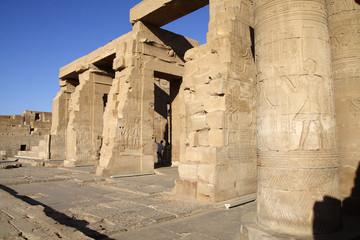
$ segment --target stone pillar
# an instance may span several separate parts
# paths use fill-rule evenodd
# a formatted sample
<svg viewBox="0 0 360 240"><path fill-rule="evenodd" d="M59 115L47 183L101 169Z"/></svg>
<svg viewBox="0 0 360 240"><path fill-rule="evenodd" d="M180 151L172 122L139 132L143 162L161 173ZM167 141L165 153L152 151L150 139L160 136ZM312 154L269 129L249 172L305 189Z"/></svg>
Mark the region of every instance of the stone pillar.
<svg viewBox="0 0 360 240"><path fill-rule="evenodd" d="M170 104L170 82L164 79L158 78L155 79L154 92L154 133L154 137L156 137L157 141L164 140L164 145L166 141L170 141L169 137L168 136L168 111L167 106L169 102Z"/></svg>
<svg viewBox="0 0 360 240"><path fill-rule="evenodd" d="M75 91L75 89L78 84L78 80L68 79L64 79L59 82L60 87L60 91L58 92L56 96L53 100L52 111L52 115L51 136L49 137L50 145L50 151L49 155L50 159L65 159L65 142L66 130L69 119L69 102L71 98L71 94Z"/></svg>
<svg viewBox="0 0 360 240"><path fill-rule="evenodd" d="M64 162L64 166L69 167L76 165L85 165L89 164L94 165L98 164L100 150L102 138L101 133L102 135L104 104L104 94L108 94L110 88L112 83L112 77L107 75L105 71L100 70L93 66L93 67L79 74L79 84L71 97L69 105L69 121L67 126L66 141L66 159Z"/></svg>
<svg viewBox="0 0 360 240"><path fill-rule="evenodd" d="M352 0L332 1L328 0L328 5L330 32L332 55L333 73L335 92L335 97L336 115L338 135L338 144L340 164L340 172L341 194L344 201L343 207L348 212L356 212L360 215L360 178L359 174L360 168L360 74L360 4Z"/></svg>
<svg viewBox="0 0 360 240"><path fill-rule="evenodd" d="M328 233L338 231L341 226L341 222L338 161L336 148L335 131L335 118L329 37L326 3L325 0L312 0L308 1L296 0L275 0L271 1L255 0L255 31L257 64L258 100L257 118L258 128L258 190L257 217L259 222L268 227L292 234L309 234Z"/></svg>
<svg viewBox="0 0 360 240"><path fill-rule="evenodd" d="M171 156L172 166L178 166L180 162L180 158L181 134L182 131L181 126L180 110L181 108L182 100L180 96L179 91L181 86L182 80L175 80L170 83L170 94L171 110L170 108L171 114L170 120L171 124Z"/></svg>
<svg viewBox="0 0 360 240"><path fill-rule="evenodd" d="M183 73L183 62L182 57L186 51L195 44L194 40L188 39L176 34L161 29L153 26L148 26L141 22L136 22L133 27L133 31L128 36L117 48L113 68L116 72L114 81L110 90L108 106L105 111L104 117L103 142L101 153L100 163L96 171L96 175L110 176L127 174L150 173L154 171L154 161L156 158L156 149L154 129L155 103L154 94L156 74L165 78L171 76L181 76Z"/></svg>
<svg viewBox="0 0 360 240"><path fill-rule="evenodd" d="M70 80L64 79L66 80L60 80L59 84L60 86L60 90L57 94L55 98L53 100L52 115L52 119L51 134L54 135L59 134L64 135L66 131L66 127L68 122L68 115L69 115L68 111L69 103L71 96L71 95L75 90L76 85L78 85L78 81L74 80Z"/></svg>
<svg viewBox="0 0 360 240"><path fill-rule="evenodd" d="M105 111L104 117L103 142L100 163L97 169L97 175L109 176L121 174L140 173L148 173L153 171L154 167L154 149L152 135L153 137L153 94L154 84L153 79L146 79L146 73L149 77L153 76L153 72L147 72L143 67L143 59L140 57L132 60L132 65L115 73L115 77L112 88L110 89L108 106ZM128 42L126 50L131 51L130 45L135 44L132 42ZM152 98L147 102L146 98ZM150 104L143 105L145 102Z"/></svg>
<svg viewBox="0 0 360 240"><path fill-rule="evenodd" d="M251 48L252 44L251 37L252 2L247 0L228 0L224 1L212 0L210 4L210 14L209 31L207 35L207 43L186 53L185 73L180 94L184 100L185 106L181 113L182 133L183 131L179 169L179 178L176 182L175 190L177 194L198 200L216 202L251 194L256 193L256 145L255 80L255 66Z"/></svg>

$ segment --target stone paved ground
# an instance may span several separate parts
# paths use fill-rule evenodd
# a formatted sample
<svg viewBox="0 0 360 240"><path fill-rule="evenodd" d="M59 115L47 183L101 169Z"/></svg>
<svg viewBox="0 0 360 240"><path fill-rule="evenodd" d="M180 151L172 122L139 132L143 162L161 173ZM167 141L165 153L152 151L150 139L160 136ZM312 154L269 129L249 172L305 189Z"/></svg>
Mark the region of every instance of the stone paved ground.
<svg viewBox="0 0 360 240"><path fill-rule="evenodd" d="M140 239L144 236L153 235L154 239L228 239L237 232L239 214L228 215L232 210L225 210L222 204L210 204L191 201L174 196L171 191L174 185L174 181L178 176L176 168L161 168L156 170L156 174L152 175L121 178L105 178L94 175L95 167L61 168L55 168L33 167L26 164L19 168L0 169L0 239L84 239L88 238L103 239ZM224 234L213 227L219 225L219 216L228 218L231 223L223 226ZM204 217L209 220L206 224L200 224L202 220L196 220L197 217ZM231 232L225 229L233 223ZM140 230L152 228L146 233ZM169 223L169 226L163 227L165 223ZM207 235L212 231L213 236ZM206 212L211 214L205 217ZM197 225L190 222L195 221Z"/></svg>
<svg viewBox="0 0 360 240"><path fill-rule="evenodd" d="M173 239L180 240L203 240L207 239L220 240L239 239L241 218L255 218L254 213L257 206L254 202L228 209L224 208L224 203L213 204L190 201L173 195L171 191L174 185L174 181L178 176L176 168L164 168L156 169L156 174L152 175L121 178L105 178L94 175L95 167L58 168L32 167L26 164L19 168L0 168L0 239L120 239L125 240L129 239L164 240ZM350 232L360 228L360 218L349 218L344 222L346 227L351 225ZM297 239L277 236L265 239ZM333 239L360 239L355 237L359 234L348 238L330 238ZM329 238L308 238L309 239L324 240Z"/></svg>

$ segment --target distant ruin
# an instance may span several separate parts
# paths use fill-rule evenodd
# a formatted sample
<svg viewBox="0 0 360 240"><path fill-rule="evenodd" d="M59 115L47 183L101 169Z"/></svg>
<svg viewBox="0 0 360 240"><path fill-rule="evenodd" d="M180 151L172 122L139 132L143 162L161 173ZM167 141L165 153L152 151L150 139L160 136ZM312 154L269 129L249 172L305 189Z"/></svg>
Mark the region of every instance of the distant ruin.
<svg viewBox="0 0 360 240"><path fill-rule="evenodd" d="M0 151L2 157L12 157L23 154L25 151L28 156L31 150L38 152L38 146L42 144L45 145L43 141L45 136L50 134L51 122L52 114L47 112L27 111L24 111L22 115L0 116ZM45 152L45 148L49 148L44 146L43 152ZM44 154L41 158L47 158Z"/></svg>
<svg viewBox="0 0 360 240"><path fill-rule="evenodd" d="M338 231L341 226L341 199L350 198L353 209L359 209L360 196L352 193L360 157L360 123L359 119L360 99L360 4L353 0L268 1L264 0L145 0L130 10L130 21L133 25L133 30L106 45L60 69L60 91L54 99L49 148L46 150L50 159L64 159L64 166L98 165L96 174L106 176L148 173L153 172L156 159L155 139L163 139L171 148L171 163L178 168L180 178L176 181L174 193L197 200L217 202L257 193L257 221L270 229L280 229L284 232L301 235L322 234ZM206 44L199 46L198 41L164 30L159 27L209 4L211 9ZM257 239L260 229L244 224L244 239ZM325 202L319 212L331 214L315 223L314 205Z"/></svg>

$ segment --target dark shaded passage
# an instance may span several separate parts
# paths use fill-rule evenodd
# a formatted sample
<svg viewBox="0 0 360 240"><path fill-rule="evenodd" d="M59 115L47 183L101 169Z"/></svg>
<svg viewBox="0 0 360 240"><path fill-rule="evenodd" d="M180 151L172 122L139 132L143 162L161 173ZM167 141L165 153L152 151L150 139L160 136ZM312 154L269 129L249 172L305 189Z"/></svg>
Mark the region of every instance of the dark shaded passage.
<svg viewBox="0 0 360 240"><path fill-rule="evenodd" d="M165 119L167 119L168 115L167 104L168 103L170 98L169 94L168 94L158 86L155 83L154 86L154 110L159 114Z"/></svg>
<svg viewBox="0 0 360 240"><path fill-rule="evenodd" d="M44 213L49 217L53 219L59 223L66 226L74 228L81 232L85 235L87 236L95 239L112 240L112 238L110 238L106 235L100 233L87 227L88 223L87 221L74 219L42 203L29 197L22 195L18 195L18 192L8 187L1 184L0 185L0 189L7 192L13 196L29 204L34 206L39 205L43 207L44 207Z"/></svg>

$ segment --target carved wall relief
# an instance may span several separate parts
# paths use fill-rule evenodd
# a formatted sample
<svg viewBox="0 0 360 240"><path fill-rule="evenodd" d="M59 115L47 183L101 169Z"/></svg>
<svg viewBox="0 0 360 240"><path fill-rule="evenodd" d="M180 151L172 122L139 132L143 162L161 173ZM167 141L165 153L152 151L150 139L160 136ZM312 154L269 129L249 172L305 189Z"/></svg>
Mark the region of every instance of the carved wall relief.
<svg viewBox="0 0 360 240"><path fill-rule="evenodd" d="M329 38L327 23L325 1L318 0L310 1L275 1L255 1L255 32L258 87L258 171L258 219L261 223L270 227L280 228L286 232L305 234L313 234L313 208L316 202L327 196L339 199L338 161L336 156L334 108L333 103L333 86L331 72L331 64ZM334 215L333 222L322 222L322 231L327 232L336 231L340 226L340 206L329 206L328 211L333 211ZM298 199L302 203L295 205L294 199ZM329 181L326 188L322 187L325 181ZM324 170L319 169L320 165Z"/></svg>
<svg viewBox="0 0 360 240"><path fill-rule="evenodd" d="M360 198L359 194L354 194L353 189L355 186L356 172L358 168L360 160L360 120L359 108L360 98L360 5L358 1L346 0L337 1L333 0L328 0L330 34L335 93L335 98L338 140L338 145L340 162L341 192L343 199L348 197L356 199ZM344 208L347 209L346 203L344 201ZM353 202L359 202L359 199Z"/></svg>

